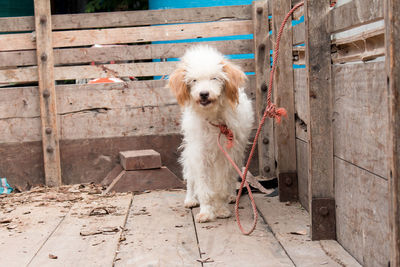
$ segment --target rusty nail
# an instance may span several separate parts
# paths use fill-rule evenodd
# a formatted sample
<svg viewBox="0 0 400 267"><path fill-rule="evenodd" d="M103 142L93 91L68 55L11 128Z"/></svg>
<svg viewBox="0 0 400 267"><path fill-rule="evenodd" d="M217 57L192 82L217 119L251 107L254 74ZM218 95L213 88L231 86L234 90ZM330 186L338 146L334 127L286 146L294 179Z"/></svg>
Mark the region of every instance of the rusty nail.
<svg viewBox="0 0 400 267"><path fill-rule="evenodd" d="M266 172L270 172L270 167L266 166L264 168L265 173Z"/></svg>
<svg viewBox="0 0 400 267"><path fill-rule="evenodd" d="M260 44L259 48L261 51L265 50L265 44Z"/></svg>
<svg viewBox="0 0 400 267"><path fill-rule="evenodd" d="M325 216L327 216L329 213L329 211L327 207L325 206L321 206L323 207L320 207L319 211L320 215Z"/></svg>
<svg viewBox="0 0 400 267"><path fill-rule="evenodd" d="M261 89L264 93L265 92L268 90L268 87L265 82L264 82L261 87Z"/></svg>
<svg viewBox="0 0 400 267"><path fill-rule="evenodd" d="M55 150L50 146L48 146L46 150L48 153L51 153Z"/></svg>
<svg viewBox="0 0 400 267"><path fill-rule="evenodd" d="M45 129L45 133L47 134L51 134L52 132L52 128L48 127Z"/></svg>
<svg viewBox="0 0 400 267"><path fill-rule="evenodd" d="M262 14L263 12L263 8L261 7L257 7L256 11L257 11L258 14Z"/></svg>
<svg viewBox="0 0 400 267"><path fill-rule="evenodd" d="M50 95L50 93L48 89L45 89L43 92L43 97L48 98Z"/></svg>
<svg viewBox="0 0 400 267"><path fill-rule="evenodd" d="M285 183L287 186L291 186L293 183L292 179L290 177L286 177L285 179Z"/></svg>
<svg viewBox="0 0 400 267"><path fill-rule="evenodd" d="M263 141L264 144L269 144L269 139L268 138L264 138Z"/></svg>
<svg viewBox="0 0 400 267"><path fill-rule="evenodd" d="M47 20L48 19L44 16L43 15L40 19L40 24L45 24Z"/></svg>
<svg viewBox="0 0 400 267"><path fill-rule="evenodd" d="M42 61L46 61L47 60L47 56L46 53L42 53L42 54L40 58Z"/></svg>

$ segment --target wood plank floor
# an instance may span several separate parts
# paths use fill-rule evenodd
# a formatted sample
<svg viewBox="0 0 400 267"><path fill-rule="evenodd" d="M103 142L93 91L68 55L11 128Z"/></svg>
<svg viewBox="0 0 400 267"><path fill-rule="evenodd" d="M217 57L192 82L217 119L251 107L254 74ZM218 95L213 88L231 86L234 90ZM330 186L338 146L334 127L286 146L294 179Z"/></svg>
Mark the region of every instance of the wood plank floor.
<svg viewBox="0 0 400 267"><path fill-rule="evenodd" d="M267 198L261 195L255 195L260 215L256 230L249 236L242 235L237 227L234 217L201 224L193 222L198 209L184 209L183 202L185 191L181 190L165 191L154 191L138 195L128 193L102 195L100 187L89 185L64 186L56 189L36 188L32 191L0 197L0 251L6 256L2 258L2 266L39 266L182 266L326 266L360 266L336 241L314 242L310 241L307 234L307 213L296 203L291 204L279 203L276 198ZM240 206L241 222L246 228L252 224L251 208L247 196L243 196Z"/></svg>

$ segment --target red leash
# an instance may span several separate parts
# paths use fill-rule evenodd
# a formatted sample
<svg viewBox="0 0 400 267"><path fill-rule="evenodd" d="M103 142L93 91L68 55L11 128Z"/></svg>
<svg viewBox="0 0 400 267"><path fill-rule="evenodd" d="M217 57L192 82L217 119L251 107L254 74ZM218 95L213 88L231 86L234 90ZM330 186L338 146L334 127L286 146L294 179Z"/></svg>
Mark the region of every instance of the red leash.
<svg viewBox="0 0 400 267"><path fill-rule="evenodd" d="M267 99L267 106L258 127L248 159L243 173L231 158L220 143L221 134L224 134L228 138L227 148L229 149L233 144L233 135L232 131L228 129L226 125L218 125L212 124L212 125L220 128L220 132L218 138L218 146L233 166L241 178L242 179L236 200L235 207L235 213L238 226L243 234L248 235L252 233L256 227L258 216L257 208L252 194L251 189L246 180L248 169L255 150L259 135L267 117L275 118L278 124L281 120L281 117L287 115L285 108L278 108L271 101L273 80L279 53L279 44L284 27L290 17L295 10L304 5L304 2L300 2L293 7L286 15L280 27L277 37L273 60L272 68L270 74ZM240 221L239 210L239 205L240 199L244 185L245 185L248 191L249 198L250 198L254 216L253 224L250 230L246 232L242 226Z"/></svg>

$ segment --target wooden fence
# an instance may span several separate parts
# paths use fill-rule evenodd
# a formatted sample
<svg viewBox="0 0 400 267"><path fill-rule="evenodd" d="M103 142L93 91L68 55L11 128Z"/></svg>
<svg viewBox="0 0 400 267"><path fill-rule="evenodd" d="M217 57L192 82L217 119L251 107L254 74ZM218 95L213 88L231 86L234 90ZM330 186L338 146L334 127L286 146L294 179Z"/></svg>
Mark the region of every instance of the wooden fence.
<svg viewBox="0 0 400 267"><path fill-rule="evenodd" d="M270 50L283 17L298 0L262 1L243 6L65 15L50 15L47 1L35 0L35 17L0 18L0 46L0 83L17 83L18 87L1 87L0 108L1 174L31 183L43 182L40 177L46 176L46 183L51 184L68 183L99 180L113 167L119 150L151 147L162 152L163 162L178 172L176 148L179 144L179 108L162 80L153 80L148 77L168 75L176 66L176 61L154 60L178 58L191 43L156 43L162 41L194 39L201 41L208 37L253 35L254 39L207 41L226 55L254 54L254 58L232 60L248 72L256 72L249 76L248 94L254 98L258 117L264 109L270 62ZM329 0L307 0L304 7L294 13L293 19L298 21L304 14L305 22L285 29L281 42L281 52L274 84L274 102L288 110L288 117L278 126L268 119L259 141L258 152L259 173L265 176L278 176L281 201L298 199L310 213L310 232L313 239L336 238L363 266L386 266L391 259L391 267L399 265L399 134L399 48L399 4L393 0L355 0L334 6ZM105 77L133 77L148 79L109 84L74 84L75 80ZM97 43L104 47L92 47Z"/></svg>
<svg viewBox="0 0 400 267"><path fill-rule="evenodd" d="M173 71L177 62L164 59L179 58L191 43L160 43L160 41L176 41L190 39L203 42L207 37L236 36L236 40L216 41L210 40L206 43L214 46L226 55L253 54L253 40L240 36L253 34L252 5L243 6L103 13L50 16L49 1L35 1L35 17L0 18L0 74L0 84L6 85L15 84L19 86L1 88L0 107L0 150L4 156L0 164L2 175L8 177L13 184L25 188L30 185L44 182L49 185L57 185L62 183L99 182L116 163L119 150L151 148L161 151L164 163L178 174L180 169L177 163L177 148L180 142L180 112L176 101L165 86L166 80L153 80L154 75L164 77ZM76 81L102 77L113 77L124 78L125 82L110 84L76 84ZM232 60L247 72L254 72L254 58ZM254 76L249 76L249 88L254 88ZM254 93L249 90L249 95L254 98Z"/></svg>
<svg viewBox="0 0 400 267"><path fill-rule="evenodd" d="M322 234L335 238L364 266L387 266L391 259L391 266L399 266L399 247L398 178L399 146L398 111L399 79L396 73L396 64L388 64L385 70L385 61L396 62L396 53L398 49L399 31L398 17L394 17L399 8L395 1L362 1L354 0L349 2L337 1L338 5L330 8L330 0L319 1L307 0L303 9L295 14L295 18L304 15L305 22L285 31L292 41L295 64L305 64L305 69L294 69L284 66L281 70L282 77L294 77L275 84L278 91L284 87L294 89L295 139L299 200L310 213L311 233L313 239L320 239ZM384 6L389 3L390 13L384 16ZM391 16L392 24L382 22ZM391 34L385 40L385 32ZM286 12L291 6L287 3Z"/></svg>

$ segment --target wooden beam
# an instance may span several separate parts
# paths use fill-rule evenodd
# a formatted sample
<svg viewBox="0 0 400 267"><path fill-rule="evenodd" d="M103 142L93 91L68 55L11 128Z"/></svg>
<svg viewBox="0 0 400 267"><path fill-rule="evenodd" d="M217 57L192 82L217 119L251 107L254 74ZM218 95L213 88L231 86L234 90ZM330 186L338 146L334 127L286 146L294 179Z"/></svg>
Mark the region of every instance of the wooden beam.
<svg viewBox="0 0 400 267"><path fill-rule="evenodd" d="M51 22L51 15L50 2L47 0L34 0L35 10L35 18L36 36L37 54L38 70L39 92L41 116L41 125L43 152L46 185L51 186L61 186L61 172L60 161L59 142L57 128L56 94L55 89L54 71Z"/></svg>
<svg viewBox="0 0 400 267"><path fill-rule="evenodd" d="M333 9L328 13L328 30L332 33L343 31L365 24L373 22L379 20L383 18L383 5L382 0L353 0L343 5Z"/></svg>
<svg viewBox="0 0 400 267"><path fill-rule="evenodd" d="M310 232L312 240L331 239L336 239L335 222L334 187L333 156L332 115L331 78L331 45L330 34L327 27L327 23L330 1L328 0L306 0L305 5L306 53L306 65L309 105L309 119L310 119L308 131L309 159L309 196L310 202L311 228Z"/></svg>
<svg viewBox="0 0 400 267"><path fill-rule="evenodd" d="M155 62L137 63L115 64L90 65L70 66L54 67L54 80L69 80L90 78L111 77L135 77L161 75L167 75L171 73L179 62L175 61L171 61L167 62ZM29 67L25 68L21 68L0 70L0 83L23 82L38 81L37 71L37 67ZM254 59L236 59L231 62L233 62L241 67L246 72L254 72Z"/></svg>
<svg viewBox="0 0 400 267"><path fill-rule="evenodd" d="M269 81L270 59L270 42L268 41L269 35L269 29L268 16L269 12L268 7L268 1L255 1L253 4L253 16L254 38L255 67L256 79L256 111L258 122L263 115L266 106L267 96L267 85ZM259 170L260 175L267 177L275 176L275 158L273 128L273 121L268 119L267 119L262 129L258 142Z"/></svg>
<svg viewBox="0 0 400 267"><path fill-rule="evenodd" d="M88 45L101 44L142 43L154 41L160 41L205 38L208 37L215 37L252 34L252 20L242 20L240 21L228 21L182 24L165 25L155 26L118 28L98 29L82 30L60 31L56 31L52 33L53 43L54 48L63 47L86 46ZM6 34L0 35L0 51L8 51L34 49L35 45L31 33L20 33L16 34Z"/></svg>
<svg viewBox="0 0 400 267"><path fill-rule="evenodd" d="M52 16L52 30L79 29L85 29L119 27L125 27L149 25L162 24L169 24L216 21L225 20L240 20L251 19L251 5L240 5L236 6L205 7L195 8L171 9L132 11L88 13L77 14L55 15ZM35 26L33 16L23 17L0 18L0 32L9 32L32 31Z"/></svg>
<svg viewBox="0 0 400 267"><path fill-rule="evenodd" d="M389 146L388 150L389 158L389 171L388 169L389 185L390 215L389 213L391 240L391 261L390 266L400 266L400 180L400 94L400 10L400 5L399 1L393 0L385 0L385 7L386 59L386 66L388 81L389 105Z"/></svg>
<svg viewBox="0 0 400 267"><path fill-rule="evenodd" d="M89 63L93 62L100 63L105 63L111 61L119 62L123 61L134 60L177 58L181 57L186 49L193 45L193 43L173 43L169 44L157 44L135 45L108 46L104 47L76 48L54 49L54 65L72 64ZM0 67L21 66L32 66L37 64L36 57L36 51L32 50L26 50L22 51L8 51L0 53ZM253 53L253 40L228 40L224 41L202 42L205 44L212 46L225 55L240 54L249 54Z"/></svg>
<svg viewBox="0 0 400 267"><path fill-rule="evenodd" d="M280 53L274 79L274 103L279 107L284 107L287 111L287 117L283 119L280 124L275 124L275 143L276 149L275 157L277 164L277 171L279 187L279 195L280 201L298 200L296 160L295 127L295 121L294 116L295 112L294 103L293 64L292 43L292 34L291 19L289 19L283 32L280 43ZM275 41L281 25L287 13L292 7L292 0L272 1L273 30Z"/></svg>

